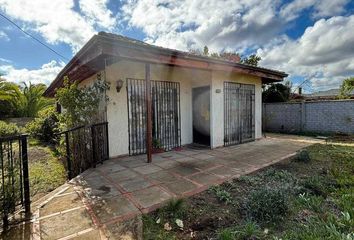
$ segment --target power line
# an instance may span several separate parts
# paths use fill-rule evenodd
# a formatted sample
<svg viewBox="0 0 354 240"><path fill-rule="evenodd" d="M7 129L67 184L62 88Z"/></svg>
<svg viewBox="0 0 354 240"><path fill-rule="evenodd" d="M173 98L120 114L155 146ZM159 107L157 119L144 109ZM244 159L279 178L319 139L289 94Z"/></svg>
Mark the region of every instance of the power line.
<svg viewBox="0 0 354 240"><path fill-rule="evenodd" d="M68 61L69 59L56 51L57 50L52 49L51 47L44 43L40 40L24 30L18 25L6 16L0 12L0 16L1 16L16 27L25 34L27 35L45 47L57 55L64 60L66 60Z"/></svg>

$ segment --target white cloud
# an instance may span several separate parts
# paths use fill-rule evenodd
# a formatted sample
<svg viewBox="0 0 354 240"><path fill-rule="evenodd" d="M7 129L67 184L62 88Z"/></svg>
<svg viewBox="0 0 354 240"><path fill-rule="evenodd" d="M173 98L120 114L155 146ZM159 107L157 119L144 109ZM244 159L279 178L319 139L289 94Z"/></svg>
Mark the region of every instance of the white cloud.
<svg viewBox="0 0 354 240"><path fill-rule="evenodd" d="M2 40L9 41L10 39L8 35L3 31L0 30L0 40Z"/></svg>
<svg viewBox="0 0 354 240"><path fill-rule="evenodd" d="M312 26L307 28L303 35L298 40L292 40L284 36L275 40L267 46L260 48L257 52L262 58L262 66L281 69L288 72L293 76L302 76L310 80L313 88L320 89L337 88L343 79L354 74L354 30L354 15L346 17L333 17L326 20L324 19L319 20Z"/></svg>
<svg viewBox="0 0 354 240"><path fill-rule="evenodd" d="M337 15L342 13L345 11L344 7L350 0L295 0L283 6L280 11L280 15L285 19L289 21L294 19L298 17L303 10L307 9L312 8L312 13L313 17L317 18L322 17L327 17Z"/></svg>
<svg viewBox="0 0 354 240"><path fill-rule="evenodd" d="M0 72L4 73L3 77L9 81L17 83L26 82L26 83L30 82L34 84L43 83L48 85L54 80L57 75L65 65L63 62L58 62L53 60L48 63L44 64L38 69L31 70L24 68L18 69L10 65L0 65Z"/></svg>
<svg viewBox="0 0 354 240"><path fill-rule="evenodd" d="M74 10L75 5L73 0L48 1L49 0L32 0L34 1L20 0L15 1L11 0L0 0L0 10L3 10L11 18L23 21L27 29L35 31L39 33L51 44L64 43L68 44L72 47L73 51L77 51L95 32L95 24L105 29L111 29L114 24L114 20L106 7L107 1L98 0L88 3L84 0L79 4L82 8L83 16ZM91 7L95 9L90 10Z"/></svg>
<svg viewBox="0 0 354 240"><path fill-rule="evenodd" d="M116 23L115 18L111 17L113 16L112 11L107 8L107 6L108 0L79 0L79 4L81 11L86 17L93 25L96 24L101 27L111 30L115 27Z"/></svg>
<svg viewBox="0 0 354 240"><path fill-rule="evenodd" d="M281 29L282 23L277 17L276 9L280 1L264 0L243 0L239 1L229 0L222 1L206 0L197 0L193 1L183 0L179 1L167 0L163 1L159 0L144 0L136 1L132 0L125 3L122 8L122 19L126 20L131 26L140 28L146 33L148 42L157 44L161 46L185 50L189 48L200 48L207 44L212 51L219 51L227 47L230 49L238 49L261 44L269 39Z"/></svg>
<svg viewBox="0 0 354 240"><path fill-rule="evenodd" d="M0 62L7 63L12 63L12 61L8 59L2 58L0 56Z"/></svg>

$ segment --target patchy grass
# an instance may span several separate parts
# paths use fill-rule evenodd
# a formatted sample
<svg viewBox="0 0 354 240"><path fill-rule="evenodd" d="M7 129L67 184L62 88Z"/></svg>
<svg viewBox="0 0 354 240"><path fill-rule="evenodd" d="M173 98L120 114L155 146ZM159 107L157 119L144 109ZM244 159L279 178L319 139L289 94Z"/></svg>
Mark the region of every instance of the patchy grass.
<svg viewBox="0 0 354 240"><path fill-rule="evenodd" d="M32 199L30 200L34 201L48 193L52 191L61 185L66 182L66 176L65 169L62 163L55 155L50 146L45 146L34 140L30 140L29 143L28 155L29 163L29 167L30 187Z"/></svg>
<svg viewBox="0 0 354 240"><path fill-rule="evenodd" d="M316 144L306 149L298 158L280 163L258 172L223 184L185 200L182 208L169 206L144 216L144 239L218 239L222 240L241 239L273 239L292 240L333 239L354 240L354 147L346 146ZM176 224L177 218L183 222L182 228Z"/></svg>

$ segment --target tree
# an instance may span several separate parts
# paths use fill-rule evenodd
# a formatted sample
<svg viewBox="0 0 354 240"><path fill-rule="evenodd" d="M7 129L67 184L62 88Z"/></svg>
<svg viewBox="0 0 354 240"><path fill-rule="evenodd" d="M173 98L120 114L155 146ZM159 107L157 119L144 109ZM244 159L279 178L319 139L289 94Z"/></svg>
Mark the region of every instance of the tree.
<svg viewBox="0 0 354 240"><path fill-rule="evenodd" d="M92 124L96 121L99 113L99 108L100 104L103 100L108 101L105 97L105 91L109 89L109 85L105 82L99 79L98 79L89 87L79 87L77 82L70 82L68 78L64 76L64 82L63 86L57 90L55 98L56 98L58 102L65 110L60 116L60 122L64 125L66 125L61 128L70 128L82 125Z"/></svg>
<svg viewBox="0 0 354 240"><path fill-rule="evenodd" d="M257 54L253 54L247 57L245 57L241 59L241 63L254 66L258 66L258 64L261 59L261 57L256 55Z"/></svg>
<svg viewBox="0 0 354 240"><path fill-rule="evenodd" d="M203 55L208 56L209 54L209 50L207 46L204 46L203 53Z"/></svg>
<svg viewBox="0 0 354 240"><path fill-rule="evenodd" d="M223 51L219 53L215 52L210 53L208 46L204 46L203 51L201 51L197 49L193 49L189 50L189 54L208 56L213 58L225 60L233 62L239 62L245 64L254 66L258 66L258 64L261 59L261 57L255 54L253 54L247 57L241 57L239 53L235 52Z"/></svg>
<svg viewBox="0 0 354 240"><path fill-rule="evenodd" d="M291 92L291 84L289 81L284 84L280 83L272 84L266 89L262 92L262 98L263 102L269 103L272 102L285 102L289 100Z"/></svg>
<svg viewBox="0 0 354 240"><path fill-rule="evenodd" d="M9 101L11 99L12 95L13 86L3 78L0 75L0 116L5 117L7 117L11 115L13 109Z"/></svg>
<svg viewBox="0 0 354 240"><path fill-rule="evenodd" d="M36 84L28 83L30 84L22 83L23 86L20 86L14 83L8 82L3 79L0 82L0 101L1 101L10 108L7 115L14 117L36 117L39 111L53 105L54 101L50 99L44 97L43 94L46 88L45 84Z"/></svg>
<svg viewBox="0 0 354 240"><path fill-rule="evenodd" d="M340 87L340 89L339 98L344 99L350 98L353 93L354 89L354 77L351 77L344 80L343 81Z"/></svg>

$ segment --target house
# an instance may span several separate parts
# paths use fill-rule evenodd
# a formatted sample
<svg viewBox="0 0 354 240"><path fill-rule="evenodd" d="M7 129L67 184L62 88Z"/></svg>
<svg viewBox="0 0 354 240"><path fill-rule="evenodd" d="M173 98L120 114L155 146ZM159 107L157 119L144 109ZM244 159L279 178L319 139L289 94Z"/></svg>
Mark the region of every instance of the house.
<svg viewBox="0 0 354 240"><path fill-rule="evenodd" d="M101 32L91 38L58 75L48 88L45 95L53 97L56 91L63 83L63 77L68 76L71 81L78 81L82 85L88 85L97 79L97 73L112 85L107 93L109 101L103 114L109 125L109 141L110 157L122 155L132 155L146 153L151 154L151 144L156 144L167 150L193 143L203 144L212 148L237 144L254 140L262 137L262 103L261 98L262 84L281 81L288 75L283 72L202 56L195 55L180 51L155 46L139 41L118 35ZM151 94L145 94L147 88L151 90Z"/></svg>
<svg viewBox="0 0 354 240"><path fill-rule="evenodd" d="M330 100L337 100L340 93L340 89L330 89L328 90L314 92L310 94L303 94L303 99L307 101L311 101ZM350 94L350 98L353 99L354 99L354 89Z"/></svg>

